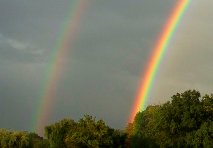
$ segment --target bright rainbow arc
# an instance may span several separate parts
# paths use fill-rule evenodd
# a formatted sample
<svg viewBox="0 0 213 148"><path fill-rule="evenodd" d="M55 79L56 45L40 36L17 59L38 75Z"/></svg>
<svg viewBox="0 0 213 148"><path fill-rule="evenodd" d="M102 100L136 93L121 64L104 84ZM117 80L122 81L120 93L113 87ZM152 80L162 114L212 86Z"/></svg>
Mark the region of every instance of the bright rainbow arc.
<svg viewBox="0 0 213 148"><path fill-rule="evenodd" d="M175 31L178 26L183 15L189 5L191 1L192 0L178 0L178 1L173 10L171 15L168 20L157 43L152 52L151 57L150 57L148 66L145 70L144 76L142 80L141 79L141 84L139 88L139 91L133 104L133 107L129 118L128 123L132 123L137 112L141 111L145 109L146 102L148 98L151 89L159 66L165 53L173 35L174 35Z"/></svg>
<svg viewBox="0 0 213 148"><path fill-rule="evenodd" d="M42 89L42 92L39 98L38 105L39 106L35 116L33 118L33 130L37 132L39 135L43 135L44 126L46 126L52 110L54 103L54 97L56 93L57 87L60 77L63 66L63 60L69 51L76 37L76 32L79 26L79 24L81 20L82 14L85 10L88 0L75 0L75 3L72 3L71 11L67 19L63 28L63 30L51 56L49 64Z"/></svg>

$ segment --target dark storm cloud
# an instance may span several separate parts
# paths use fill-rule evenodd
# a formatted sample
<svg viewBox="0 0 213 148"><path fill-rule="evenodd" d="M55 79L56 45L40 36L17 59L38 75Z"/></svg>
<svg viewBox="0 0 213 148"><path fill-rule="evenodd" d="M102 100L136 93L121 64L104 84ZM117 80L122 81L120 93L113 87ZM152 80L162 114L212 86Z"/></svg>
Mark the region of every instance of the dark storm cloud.
<svg viewBox="0 0 213 148"><path fill-rule="evenodd" d="M154 46L156 41L173 6L176 1L166 0L162 1L150 0L99 0L95 1L91 0L81 19L81 23L78 25L77 32L67 54L63 56L65 62L62 68L63 69L54 101L54 109L50 118L50 122L61 119L65 117L70 117L77 119L86 113L102 118L113 127L122 128L126 123L134 97L138 87L141 76L146 64L151 50ZM0 0L0 7L0 83L0 115L1 119L0 123L0 127L19 129L31 129L32 121L37 110L38 99L41 94L44 83L45 76L52 61L51 56L55 49L61 35L62 30L66 30L64 26L70 13L70 7L74 6L75 1L61 0ZM212 70L208 63L211 59L210 55L212 54L210 38L212 38L210 28L199 32L201 37L193 41L194 36L196 36L195 31L186 30L194 24L200 24L200 28L194 26L194 30L202 30L204 25L208 28L212 24L207 15L201 15L202 7L197 7L199 2L194 2L184 21L187 27L180 26L176 38L170 45L172 49L166 54L156 79L156 83L152 92L150 103L154 103L166 100L171 93L182 88L191 87L189 84L197 80L196 85L209 90ZM194 69L199 76L193 76ZM196 62L197 68L191 67ZM202 4L208 8L206 1ZM195 16L192 10L197 10ZM203 72L198 68L202 66ZM205 54L205 58L201 56ZM200 40L202 43L198 44Z"/></svg>

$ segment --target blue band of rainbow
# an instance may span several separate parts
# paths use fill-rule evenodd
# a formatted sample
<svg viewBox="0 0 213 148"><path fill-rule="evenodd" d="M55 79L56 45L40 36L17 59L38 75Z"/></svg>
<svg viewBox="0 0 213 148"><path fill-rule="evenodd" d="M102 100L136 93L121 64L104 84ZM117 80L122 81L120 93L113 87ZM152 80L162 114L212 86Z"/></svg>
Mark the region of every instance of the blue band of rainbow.
<svg viewBox="0 0 213 148"><path fill-rule="evenodd" d="M133 122L134 118L137 113L137 112L141 111L145 109L147 98L148 100L149 94L151 89L159 66L165 53L173 35L174 35L175 31L179 24L184 13L189 5L191 1L192 0L178 0L178 1L171 13L170 17L166 23L161 35L152 51L152 53L149 59L149 63L146 69L140 84L137 96L136 97L132 106L132 110L128 121L129 123Z"/></svg>

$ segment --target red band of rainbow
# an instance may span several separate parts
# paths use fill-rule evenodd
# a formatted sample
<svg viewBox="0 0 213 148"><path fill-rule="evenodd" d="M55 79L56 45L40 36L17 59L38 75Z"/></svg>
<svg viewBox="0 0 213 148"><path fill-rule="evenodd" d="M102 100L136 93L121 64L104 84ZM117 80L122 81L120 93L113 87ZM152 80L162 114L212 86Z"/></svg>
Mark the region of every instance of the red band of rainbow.
<svg viewBox="0 0 213 148"><path fill-rule="evenodd" d="M137 113L138 112L144 110L146 105L146 102L149 96L149 94L153 84L155 76L157 72L159 65L160 64L164 54L166 51L172 37L173 36L178 25L191 0L177 0L177 3L172 11L171 15L166 23L166 24L159 39L156 44L156 45L153 50L146 69L145 70L144 76L141 81L138 93L132 107L132 110L128 121L129 123L133 122L134 118Z"/></svg>

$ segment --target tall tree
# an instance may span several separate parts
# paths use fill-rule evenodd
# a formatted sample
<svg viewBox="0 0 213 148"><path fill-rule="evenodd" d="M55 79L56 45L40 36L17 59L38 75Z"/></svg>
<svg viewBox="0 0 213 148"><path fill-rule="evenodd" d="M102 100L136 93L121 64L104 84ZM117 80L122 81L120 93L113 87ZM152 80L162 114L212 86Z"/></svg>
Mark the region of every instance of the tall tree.
<svg viewBox="0 0 213 148"><path fill-rule="evenodd" d="M51 148L57 148L61 147L65 148L66 146L65 142L64 140L70 130L70 129L74 129L76 126L76 124L74 120L70 119L64 119L52 125L46 126L45 129L45 136L48 138L50 145Z"/></svg>
<svg viewBox="0 0 213 148"><path fill-rule="evenodd" d="M104 147L109 147L112 143L112 139L108 134L109 128L102 119L97 121L92 116L86 115L84 117L80 119L75 130L71 130L67 136L65 141L68 147L89 147L93 148Z"/></svg>

